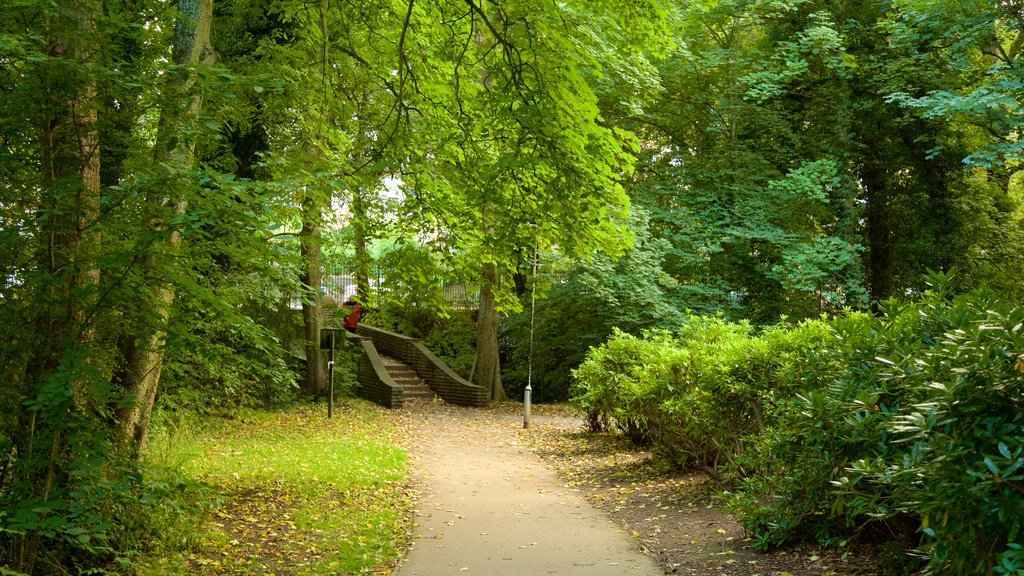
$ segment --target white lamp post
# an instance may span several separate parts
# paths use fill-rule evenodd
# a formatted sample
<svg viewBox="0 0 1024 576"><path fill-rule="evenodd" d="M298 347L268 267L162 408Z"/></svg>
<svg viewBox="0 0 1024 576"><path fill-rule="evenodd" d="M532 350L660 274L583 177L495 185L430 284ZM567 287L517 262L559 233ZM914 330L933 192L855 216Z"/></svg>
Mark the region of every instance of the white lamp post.
<svg viewBox="0 0 1024 576"><path fill-rule="evenodd" d="M535 295L536 296L537 269L539 254L539 249L535 244L535 255L533 265L533 272L531 292L530 328L528 361L528 380L527 385L524 391L524 429L528 429L531 424L532 371L532 361L534 338Z"/></svg>

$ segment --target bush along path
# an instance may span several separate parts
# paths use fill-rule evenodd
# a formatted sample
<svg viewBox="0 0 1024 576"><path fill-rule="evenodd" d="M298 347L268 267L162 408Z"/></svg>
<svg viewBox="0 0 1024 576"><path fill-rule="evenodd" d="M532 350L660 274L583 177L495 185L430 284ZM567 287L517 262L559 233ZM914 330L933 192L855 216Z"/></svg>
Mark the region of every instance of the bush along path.
<svg viewBox="0 0 1024 576"><path fill-rule="evenodd" d="M468 409L427 402L393 413L410 453L417 498L413 545L398 572L399 576L462 574L679 574L765 576L821 576L872 573L873 567L863 558L815 549L766 554L753 551L741 528L719 505L705 476L664 471L652 457L616 434L585 432L583 420L564 407L534 406L534 426L523 431L519 404L496 404L487 409Z"/></svg>
<svg viewBox="0 0 1024 576"><path fill-rule="evenodd" d="M703 470L734 490L724 499L761 550L816 542L835 547L876 546L893 572L923 571L954 576L1024 574L1024 321L1024 307L989 293L954 294L951 275L936 273L928 278L932 288L909 301L880 302L878 315L850 312L841 316L755 328L718 317L691 317L678 334L651 332L640 337L617 331L603 346L593 348L575 373L574 396L593 429L618 429L635 442L647 443L661 459L681 468Z"/></svg>

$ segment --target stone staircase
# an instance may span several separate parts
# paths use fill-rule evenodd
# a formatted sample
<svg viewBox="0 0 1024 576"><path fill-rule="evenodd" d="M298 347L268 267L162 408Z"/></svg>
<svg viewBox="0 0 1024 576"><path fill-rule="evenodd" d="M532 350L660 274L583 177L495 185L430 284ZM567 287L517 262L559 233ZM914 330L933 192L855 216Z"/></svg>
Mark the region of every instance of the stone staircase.
<svg viewBox="0 0 1024 576"><path fill-rule="evenodd" d="M383 363L385 368L396 384L402 387L405 401L431 401L437 397L431 389L417 374L411 367L399 360L390 357L382 356Z"/></svg>

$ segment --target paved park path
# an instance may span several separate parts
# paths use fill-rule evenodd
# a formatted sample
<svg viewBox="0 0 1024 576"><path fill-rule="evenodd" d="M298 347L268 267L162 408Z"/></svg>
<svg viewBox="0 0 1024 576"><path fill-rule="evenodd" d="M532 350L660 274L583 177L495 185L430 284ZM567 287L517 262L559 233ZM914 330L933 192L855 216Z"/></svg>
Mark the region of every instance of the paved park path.
<svg viewBox="0 0 1024 576"><path fill-rule="evenodd" d="M621 576L659 576L664 573L639 548L639 544L613 525L609 518L586 502L577 492L564 487L555 474L518 436L523 427L521 414L492 409L473 409L428 403L408 405L399 417L406 429L415 484L419 492L412 548L396 573L400 576L527 576L538 575ZM580 426L579 420L534 415L533 426Z"/></svg>

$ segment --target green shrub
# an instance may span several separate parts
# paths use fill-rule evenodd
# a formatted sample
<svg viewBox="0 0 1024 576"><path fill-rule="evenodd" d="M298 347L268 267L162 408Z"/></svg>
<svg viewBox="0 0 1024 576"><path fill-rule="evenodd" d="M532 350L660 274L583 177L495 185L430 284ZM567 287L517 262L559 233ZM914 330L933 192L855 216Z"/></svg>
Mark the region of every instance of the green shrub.
<svg viewBox="0 0 1024 576"><path fill-rule="evenodd" d="M607 343L594 349L574 373L574 402L588 414L592 428L598 429L612 423L636 441L652 441L654 451L677 467L699 467L721 482L728 474L749 474L754 460L744 458L751 436L762 434L777 416L776 396L791 397L804 368L795 361L824 336L828 327L823 320L806 321L796 326L774 326L755 336L750 324L729 322L719 317L691 317L675 338L666 332L650 332L639 338L617 331Z"/></svg>
<svg viewBox="0 0 1024 576"><path fill-rule="evenodd" d="M946 293L949 277L938 276L935 289L912 304L886 303L880 319L857 315L835 321L831 337L801 360L815 369L804 374L803 392L785 403L777 425L764 436L756 449L759 471L732 502L735 510L763 547L811 537L831 544L874 534L908 549L907 568L912 567L915 556L927 560L926 572L946 574L1024 574L1022 523L1024 519L1024 366L1024 309L1011 307L984 293L951 297Z"/></svg>
<svg viewBox="0 0 1024 576"><path fill-rule="evenodd" d="M1024 308L1011 306L988 294L950 295L951 275L934 274L930 281L935 288L911 303L883 302L879 318L854 312L828 322L820 320L770 327L755 334L749 325L730 323L718 318L690 318L676 337L657 331L639 338L617 331L604 345L594 348L574 374L574 402L587 413L594 428L614 425L635 439L653 442L653 450L676 465L702 468L719 480L740 479L742 488L730 497L730 506L762 548L812 538L836 546L863 537L883 539L906 571L922 565L932 574L1024 574Z"/></svg>
<svg viewBox="0 0 1024 576"><path fill-rule="evenodd" d="M288 366L289 354L285 344L293 333L301 333L301 315L287 307L287 292L279 285L281 271L269 273L233 273L225 280L215 282L204 276L175 299L173 316L176 320L169 328L157 404L167 409L209 414L224 414L243 408L281 406L293 400L298 391L295 373Z"/></svg>
<svg viewBox="0 0 1024 576"><path fill-rule="evenodd" d="M665 421L666 435L685 441L678 449L666 452L681 464L696 464L717 479L723 480L722 471L732 476L745 476L755 471L746 455L754 437L762 435L774 422L778 414L777 399L792 396L804 367L795 361L807 350L815 346L828 328L823 320L808 320L794 326L782 324L770 327L757 334L746 323L730 323L718 318L692 318L681 338L690 351L686 382L682 392L665 401L664 410L670 418Z"/></svg>
<svg viewBox="0 0 1024 576"><path fill-rule="evenodd" d="M878 343L882 333L874 328L870 317L858 313L833 321L832 331L814 348L795 360L795 364L803 366L801 381L791 395L777 395L777 419L756 442L746 457L748 468L756 472L744 482L744 489L732 498L732 506L761 547L780 545L800 535L814 535L825 544L843 542L841 514L825 518L822 512L836 500L835 473L842 470L842 462L850 462L862 451L885 449L889 444L888 434L876 423L890 412L896 398L869 383L877 381L877 368L871 360L883 352ZM849 414L842 398L850 393L861 410ZM889 335L910 334L914 331L890 326ZM842 383L825 384L844 373L849 375Z"/></svg>
<svg viewBox="0 0 1024 576"><path fill-rule="evenodd" d="M648 443L652 438L652 419L656 419L661 396L672 389L679 380L679 371L683 366L681 355L672 336L663 331L647 332L642 339L616 329L611 338L602 346L592 349L586 360L573 373L573 403L585 412L591 430L600 431L613 425L625 433L630 439L639 444Z"/></svg>

